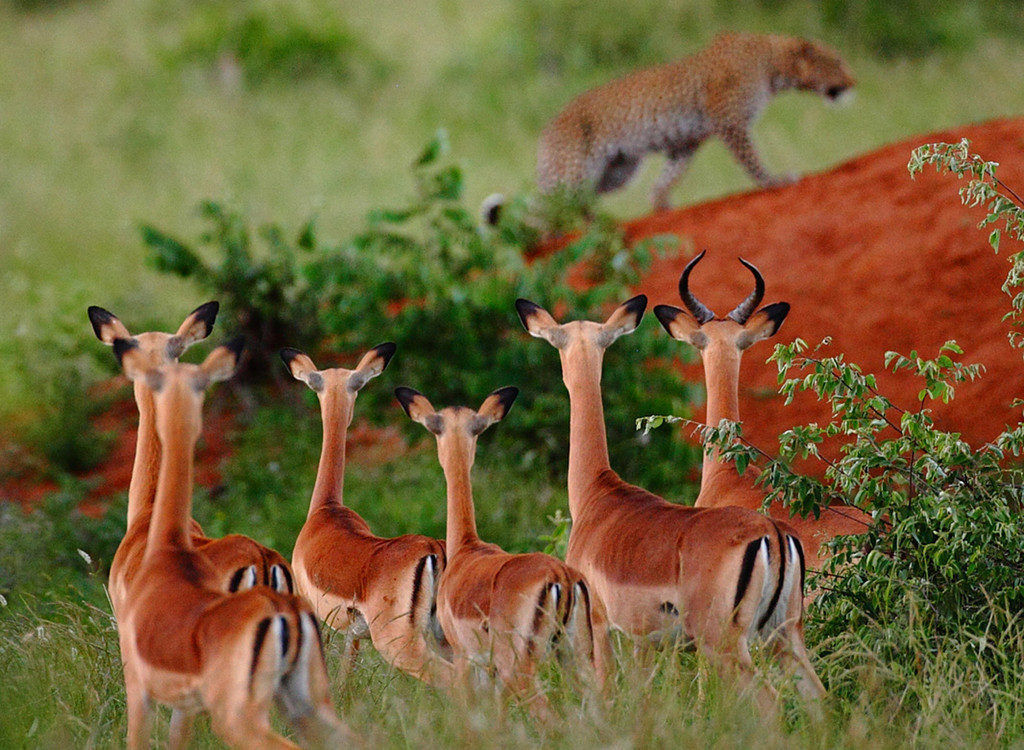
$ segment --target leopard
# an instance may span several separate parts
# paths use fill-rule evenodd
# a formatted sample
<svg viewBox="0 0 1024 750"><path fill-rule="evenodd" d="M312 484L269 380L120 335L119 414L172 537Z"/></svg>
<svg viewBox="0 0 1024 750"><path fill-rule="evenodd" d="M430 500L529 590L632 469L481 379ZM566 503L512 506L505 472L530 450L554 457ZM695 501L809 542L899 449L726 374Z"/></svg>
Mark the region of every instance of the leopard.
<svg viewBox="0 0 1024 750"><path fill-rule="evenodd" d="M684 174L698 146L716 136L762 189L790 184L800 179L796 174L772 174L765 168L751 138L752 125L773 96L785 90L815 92L827 101L840 100L856 83L840 54L815 41L782 35L733 32L718 34L707 47L683 59L639 70L587 91L570 101L543 129L538 145L537 182L541 194L549 194L558 189L589 190L601 195L629 184L647 154L663 152L668 159L653 186L651 197L655 211L669 208L669 192Z"/></svg>

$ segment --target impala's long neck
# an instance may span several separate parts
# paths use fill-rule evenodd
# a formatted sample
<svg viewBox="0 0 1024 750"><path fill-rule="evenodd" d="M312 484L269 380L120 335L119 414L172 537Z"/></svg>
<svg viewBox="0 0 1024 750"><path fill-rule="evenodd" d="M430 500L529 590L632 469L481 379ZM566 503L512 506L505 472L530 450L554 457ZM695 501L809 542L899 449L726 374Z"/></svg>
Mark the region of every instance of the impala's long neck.
<svg viewBox="0 0 1024 750"><path fill-rule="evenodd" d="M570 407L569 463L568 468L568 494L570 514L575 519L580 514L596 481L605 473L611 470L609 457L601 391L601 378L602 352L590 352L588 356L574 356L574 352L560 351L562 356L563 380L569 393Z"/></svg>
<svg viewBox="0 0 1024 750"><path fill-rule="evenodd" d="M328 387L319 394L323 427L323 441L316 479L311 499L308 516L310 516L318 509L328 505L343 505L343 491L346 455L346 443L348 427L351 422L354 398L349 398L345 385L336 388Z"/></svg>
<svg viewBox="0 0 1024 750"><path fill-rule="evenodd" d="M193 470L196 439L183 422L179 426L161 431L161 453L159 478L157 483L152 522L150 526L147 540L146 557L160 548L192 549L190 530L193 484ZM160 405L168 409L168 414L185 415L194 406L181 399L169 398Z"/></svg>
<svg viewBox="0 0 1024 750"><path fill-rule="evenodd" d="M710 347L702 353L705 375L707 396L706 425L716 428L721 420L739 421L739 401L738 397L741 353L733 345L718 347ZM702 468L702 486L713 479L720 481L730 476L737 477L733 463L720 461L720 451L716 448L704 454Z"/></svg>
<svg viewBox="0 0 1024 750"><path fill-rule="evenodd" d="M448 557L452 558L463 547L479 540L476 524L471 482L471 471L474 446L470 446L470 450L449 450L439 444L439 456L446 480L447 501L446 524L446 549Z"/></svg>
<svg viewBox="0 0 1024 750"><path fill-rule="evenodd" d="M131 528L133 524L140 515L152 507L157 485L160 468L160 445L156 430L155 417L155 409L152 391L139 381L134 386L135 397L139 412L139 422L135 456L128 493L127 528Z"/></svg>

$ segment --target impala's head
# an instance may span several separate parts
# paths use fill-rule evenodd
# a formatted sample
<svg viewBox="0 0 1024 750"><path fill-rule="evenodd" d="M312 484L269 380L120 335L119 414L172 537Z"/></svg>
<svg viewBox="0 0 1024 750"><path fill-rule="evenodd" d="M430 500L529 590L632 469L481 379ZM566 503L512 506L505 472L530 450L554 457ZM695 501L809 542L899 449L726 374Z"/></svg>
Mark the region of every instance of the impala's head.
<svg viewBox="0 0 1024 750"><path fill-rule="evenodd" d="M156 408L156 426L162 442L166 443L176 432L171 431L184 429L187 437L194 442L198 437L201 425L201 409L206 389L213 383L229 379L236 372L244 347L244 339L239 337L213 350L201 364L169 363L154 366L151 361L152 357L135 340L119 338L113 342L115 352L126 376L134 382L141 383L152 392Z"/></svg>
<svg viewBox="0 0 1024 750"><path fill-rule="evenodd" d="M139 356L146 357L151 367L155 367L176 361L189 346L209 336L212 331L219 309L219 302L211 301L200 306L190 313L175 333L147 332L133 336L119 319L107 310L93 305L88 308L88 316L98 340L112 347L117 339L133 342L139 351Z"/></svg>
<svg viewBox="0 0 1024 750"><path fill-rule="evenodd" d="M477 437L491 425L503 419L513 404L519 392L518 388L509 386L499 389L491 393L477 410L460 406L449 407L436 411L425 396L412 388L400 387L395 390L396 398L411 419L427 428L437 438L439 455L442 465L451 458L459 457L473 464Z"/></svg>
<svg viewBox="0 0 1024 750"><path fill-rule="evenodd" d="M304 383L317 394L321 401L332 398L339 399L341 403L351 407L358 393L370 380L383 372L396 350L396 344L388 342L374 347L364 354L355 369L334 368L318 370L310 357L304 353L294 348L285 348L280 351L281 358L291 375L296 379ZM346 424L351 421L352 411L349 407Z"/></svg>
<svg viewBox="0 0 1024 750"><path fill-rule="evenodd" d="M563 368L563 379L577 369L569 365L596 367L599 371L604 351L617 339L636 330L645 312L648 298L644 295L637 295L616 308L604 323L589 321L573 321L561 324L557 323L551 314L536 304L524 299L516 300L515 306L523 325L532 336L546 340L559 350Z"/></svg>
<svg viewBox="0 0 1024 750"><path fill-rule="evenodd" d="M719 318L689 290L689 274L707 252L703 251L687 264L680 279L679 292L687 311L668 305L657 305L654 310L655 315L670 335L697 348L705 359L709 356L731 356L737 358L747 348L756 342L773 336L781 326L791 308L787 302L774 303L756 310L764 295L764 280L754 265L740 258L740 262L753 273L756 289L724 318Z"/></svg>

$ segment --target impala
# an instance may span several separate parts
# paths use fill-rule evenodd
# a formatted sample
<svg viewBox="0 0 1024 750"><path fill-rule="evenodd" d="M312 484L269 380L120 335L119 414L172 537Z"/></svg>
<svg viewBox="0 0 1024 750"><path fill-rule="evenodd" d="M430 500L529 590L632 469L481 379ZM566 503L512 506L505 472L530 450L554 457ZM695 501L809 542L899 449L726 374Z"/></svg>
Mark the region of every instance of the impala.
<svg viewBox="0 0 1024 750"><path fill-rule="evenodd" d="M152 391L140 380L133 383L134 393L139 412L139 423L134 461L128 494L126 533L112 560L109 579L109 592L115 616L120 619L127 591L142 562L149 527L151 522L161 454L161 449L155 426L155 409ZM226 591L239 591L261 582L282 591L292 591L291 573L282 555L238 533L219 539L208 539L197 522L190 518L189 527L193 546L205 556L218 573L219 587ZM144 357L150 367L174 363L189 346L207 337L212 331L219 307L216 301L203 304L188 315L175 333L147 332L133 336L117 317L103 308L92 306L87 309L97 339L111 347L117 339L134 342L137 352L136 357Z"/></svg>
<svg viewBox="0 0 1024 750"><path fill-rule="evenodd" d="M692 344L700 353L704 365L707 393L706 425L717 426L723 419L739 422L739 377L742 354L752 344L775 335L790 310L789 303L779 302L757 309L764 295L764 280L757 268L740 257L740 262L754 275L755 290L724 318L719 318L689 290L689 275L707 251L702 251L687 264L680 278L679 293L689 313L670 305L658 305L653 312L672 338ZM841 505L825 506L819 518L794 516L776 499L770 505L769 514L778 521L790 525L809 548L806 553L808 568L820 570L829 553L821 545L837 536L864 533L872 520L857 508ZM757 468L751 467L741 476L732 462L721 461L718 448L704 451L700 492L694 504L698 507L737 506L761 510L766 491L756 486Z"/></svg>
<svg viewBox="0 0 1024 750"><path fill-rule="evenodd" d="M359 390L385 369L396 349L393 343L384 343L367 352L354 370L339 368L318 370L309 356L295 349L283 349L280 356L292 375L315 391L320 402L323 427L322 451L307 518L294 547L293 560L297 589L312 603L317 613L328 625L346 635L346 666L350 665L360 639L368 638L389 663L419 678L442 685L450 680L451 665L443 656L448 648L437 626L434 611L437 580L446 562L444 542L421 535L409 534L393 538L376 537L362 517L342 502L347 434Z"/></svg>
<svg viewBox="0 0 1024 750"><path fill-rule="evenodd" d="M276 701L307 743L336 746L347 740L349 734L333 712L315 613L298 597L260 585L240 593L224 593L220 572L193 546L191 511L195 445L200 433L204 392L210 384L232 376L242 347L241 340L214 349L200 365L166 364L154 367L151 356L132 340L116 339L113 345L127 377L153 391L156 429L161 445L157 486L142 564L128 587L125 606L119 624L128 717L128 746L134 750L148 746L153 701L167 704L187 718L203 710L210 712L213 731L234 748L296 748L294 744L272 730L269 721L270 704ZM179 748L186 742L189 723L172 727L170 747Z"/></svg>
<svg viewBox="0 0 1024 750"><path fill-rule="evenodd" d="M478 538L470 476L479 434L506 415L519 391L511 386L491 393L477 411L464 407L451 407L436 411L422 394L410 388L396 388L396 397L409 416L436 436L438 455L447 484L446 544L449 562L440 580L437 597L438 619L453 649L456 669L464 684L472 673L496 672L501 687L522 700L538 718L550 717L546 696L536 688L536 670L539 660L546 656L552 644L564 634L570 650L561 654L572 659L583 674L590 673L601 687L612 659L604 609L580 573L554 557L541 553L511 554Z"/></svg>
<svg viewBox="0 0 1024 750"><path fill-rule="evenodd" d="M700 509L677 505L622 480L610 467L600 386L604 351L618 338L635 330L646 309L647 299L641 294L618 307L605 322L575 321L559 325L547 311L532 302L517 299L516 308L527 331L557 347L570 403L568 498L572 522L566 562L582 572L606 607L611 625L627 633L656 641L675 636L695 644L723 673L734 676L742 687L752 683L754 673L749 647L751 640L766 639L775 645L787 667L794 671L801 694L811 699L825 695L807 655L803 635L803 556L799 540L762 515L744 508ZM755 694L765 711L773 705L771 689L766 687Z"/></svg>

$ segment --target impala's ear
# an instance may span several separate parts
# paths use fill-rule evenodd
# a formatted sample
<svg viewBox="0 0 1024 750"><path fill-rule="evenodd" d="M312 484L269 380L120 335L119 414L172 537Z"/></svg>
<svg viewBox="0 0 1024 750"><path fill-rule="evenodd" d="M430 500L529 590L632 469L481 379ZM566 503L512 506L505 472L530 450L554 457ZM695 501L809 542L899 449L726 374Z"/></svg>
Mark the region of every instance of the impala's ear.
<svg viewBox="0 0 1024 750"><path fill-rule="evenodd" d="M200 366L201 371L213 382L228 380L237 370L245 348L245 338L240 336L212 350Z"/></svg>
<svg viewBox="0 0 1024 750"><path fill-rule="evenodd" d="M738 346L742 351L758 341L769 338L779 330L790 310L790 305L786 302L779 302L765 306L753 314L744 325L744 329L737 341Z"/></svg>
<svg viewBox="0 0 1024 750"><path fill-rule="evenodd" d="M518 395L520 389L510 386L493 391L484 401L473 420L471 430L474 435L478 435L492 424L501 420L507 414Z"/></svg>
<svg viewBox="0 0 1024 750"><path fill-rule="evenodd" d="M109 346L113 346L116 339L131 339L132 335L118 318L108 311L97 306L90 306L87 311L95 334L100 341Z"/></svg>
<svg viewBox="0 0 1024 750"><path fill-rule="evenodd" d="M405 386L401 386L395 389L395 396L409 417L414 421L423 425L434 434L440 434L443 427L442 420L425 396L414 389Z"/></svg>
<svg viewBox="0 0 1024 750"><path fill-rule="evenodd" d="M684 310L670 305L659 305L654 308L654 314L665 329L674 339L689 343L699 349L703 349L707 343L707 336L701 331L701 327L697 320Z"/></svg>
<svg viewBox="0 0 1024 750"><path fill-rule="evenodd" d="M219 302L211 301L199 306L189 314L178 329L175 335L181 338L185 347L189 346L208 337L213 329L219 309Z"/></svg>
<svg viewBox="0 0 1024 750"><path fill-rule="evenodd" d="M545 309L530 301L521 298L516 300L515 307L522 323L530 335L546 340L557 348L561 348L567 340L563 329Z"/></svg>
<svg viewBox="0 0 1024 750"><path fill-rule="evenodd" d="M623 335L633 332L638 326L643 317L647 303L647 297L641 294L634 297L616 308L602 326L601 333L597 343L605 349L618 338Z"/></svg>
<svg viewBox="0 0 1024 750"><path fill-rule="evenodd" d="M317 392L321 391L324 385L323 380L315 365L309 356L297 349L288 347L280 350L279 355L292 376L296 379L307 384L313 390Z"/></svg>
<svg viewBox="0 0 1024 750"><path fill-rule="evenodd" d="M380 374L386 368L397 348L394 343L386 342L375 347L364 355L348 380L348 389L354 392L360 390L370 380Z"/></svg>

